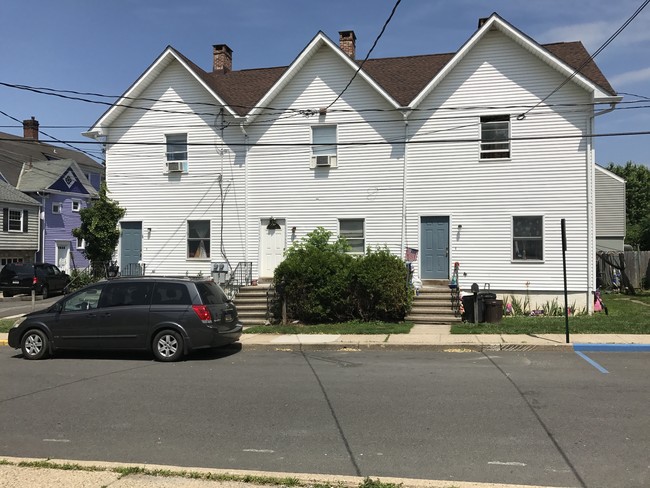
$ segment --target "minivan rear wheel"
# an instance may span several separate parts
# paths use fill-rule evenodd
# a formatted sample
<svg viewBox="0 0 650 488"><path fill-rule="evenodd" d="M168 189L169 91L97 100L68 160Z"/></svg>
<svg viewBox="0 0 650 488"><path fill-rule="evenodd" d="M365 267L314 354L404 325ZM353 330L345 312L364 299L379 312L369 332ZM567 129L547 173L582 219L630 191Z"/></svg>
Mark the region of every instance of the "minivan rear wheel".
<svg viewBox="0 0 650 488"><path fill-rule="evenodd" d="M154 338L152 345L153 354L156 360L164 362L171 362L180 360L183 354L183 341L181 336L178 332L171 330L165 330L158 333Z"/></svg>
<svg viewBox="0 0 650 488"><path fill-rule="evenodd" d="M32 329L24 334L21 341L21 348L23 355L26 359L35 360L41 359L47 356L48 348L48 339L44 332L38 329Z"/></svg>

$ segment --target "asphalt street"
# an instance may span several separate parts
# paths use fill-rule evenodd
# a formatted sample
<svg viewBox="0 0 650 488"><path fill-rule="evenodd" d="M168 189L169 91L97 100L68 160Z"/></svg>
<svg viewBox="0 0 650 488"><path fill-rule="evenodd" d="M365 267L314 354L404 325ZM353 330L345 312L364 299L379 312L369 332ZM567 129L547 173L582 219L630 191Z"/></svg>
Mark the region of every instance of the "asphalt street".
<svg viewBox="0 0 650 488"><path fill-rule="evenodd" d="M452 353L380 351L324 352L241 351L238 347L192 355L186 362L168 364L156 363L147 354L65 354L46 361L28 362L9 347L0 347L0 407L4 420L0 427L0 455L149 463L218 468L546 485L550 486L635 487L650 485L650 417L648 413L648 353L589 353L589 358L607 370L607 375L574 352L493 353Z"/></svg>
<svg viewBox="0 0 650 488"><path fill-rule="evenodd" d="M56 296L48 298L44 300L39 296L32 305L31 298L25 296L23 300L15 297L11 299L6 299L0 302L0 318L10 317L23 314L29 313L35 310L45 309L60 299L62 296Z"/></svg>

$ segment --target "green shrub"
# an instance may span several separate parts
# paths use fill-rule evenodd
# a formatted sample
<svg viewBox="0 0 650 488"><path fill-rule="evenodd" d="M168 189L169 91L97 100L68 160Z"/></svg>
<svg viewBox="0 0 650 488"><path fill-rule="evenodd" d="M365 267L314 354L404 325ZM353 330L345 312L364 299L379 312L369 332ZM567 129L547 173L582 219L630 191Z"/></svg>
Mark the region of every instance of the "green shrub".
<svg viewBox="0 0 650 488"><path fill-rule="evenodd" d="M394 321L403 319L410 307L412 300L412 292L408 285L408 271L403 261L391 254L387 248L373 250L369 249L366 255L359 257L353 261L351 273L351 288L358 317L367 321L371 320Z"/></svg>
<svg viewBox="0 0 650 488"><path fill-rule="evenodd" d="M281 317L281 300L286 300L288 317L309 324L339 322L355 319L370 320L401 320L411 305L412 294L407 286L407 271L403 262L385 249L370 251L364 256L353 256L347 253L349 247L343 237L330 244L331 232L319 227L300 241L295 243L286 251L284 260L275 270L274 279L278 298L274 303L272 309L275 318Z"/></svg>
<svg viewBox="0 0 650 488"><path fill-rule="evenodd" d="M68 287L68 291L74 291L79 289L87 285L94 283L98 280L90 270L86 269L73 269L70 274L71 279Z"/></svg>

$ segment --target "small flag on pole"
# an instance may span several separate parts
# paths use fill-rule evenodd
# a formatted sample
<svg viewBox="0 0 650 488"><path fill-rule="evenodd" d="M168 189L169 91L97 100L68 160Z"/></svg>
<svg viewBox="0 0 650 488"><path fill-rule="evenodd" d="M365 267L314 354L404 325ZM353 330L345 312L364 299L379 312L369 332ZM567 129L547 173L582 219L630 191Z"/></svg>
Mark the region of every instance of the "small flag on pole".
<svg viewBox="0 0 650 488"><path fill-rule="evenodd" d="M417 249L413 248L407 247L405 257L406 261L411 262L417 261L418 251Z"/></svg>

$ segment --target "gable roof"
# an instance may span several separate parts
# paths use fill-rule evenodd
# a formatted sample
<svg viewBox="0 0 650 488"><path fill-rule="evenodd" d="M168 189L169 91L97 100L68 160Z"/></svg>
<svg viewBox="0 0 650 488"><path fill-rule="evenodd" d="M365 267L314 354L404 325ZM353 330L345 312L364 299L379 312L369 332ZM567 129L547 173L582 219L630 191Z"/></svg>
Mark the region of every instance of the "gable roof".
<svg viewBox="0 0 650 488"><path fill-rule="evenodd" d="M36 200L22 192L18 190L11 185L3 181L0 181L0 202L19 205L40 206L40 203Z"/></svg>
<svg viewBox="0 0 650 488"><path fill-rule="evenodd" d="M364 79L396 107L415 107L489 30L496 29L508 36L565 76L570 76L580 67L573 79L584 88L593 91L599 97L608 101L615 101L616 93L581 42L564 42L541 45L511 25L494 13L469 39L456 53L433 54L425 55L370 59L366 61L358 76ZM154 62L115 105L108 110L93 126L92 131L112 120L118 107L128 106L130 102L127 98L137 96L161 69L169 63L170 55L177 60L235 117L254 117L317 50L327 44L342 60L356 70L362 61L353 60L320 31L289 66L221 72L207 72L170 46Z"/></svg>
<svg viewBox="0 0 650 488"><path fill-rule="evenodd" d="M74 159L79 165L85 169L104 174L104 166L81 152L18 136L11 134L0 132L0 172L4 177L7 182L15 186L17 182L24 163L53 159Z"/></svg>
<svg viewBox="0 0 650 488"><path fill-rule="evenodd" d="M16 188L24 192L34 192L54 190L57 182L67 174L68 170L72 171L81 187L78 191L70 190L71 193L85 193L92 197L97 196L97 192L87 179L84 173L75 161L70 159L66 160L44 161L35 162L24 165L19 178Z"/></svg>

